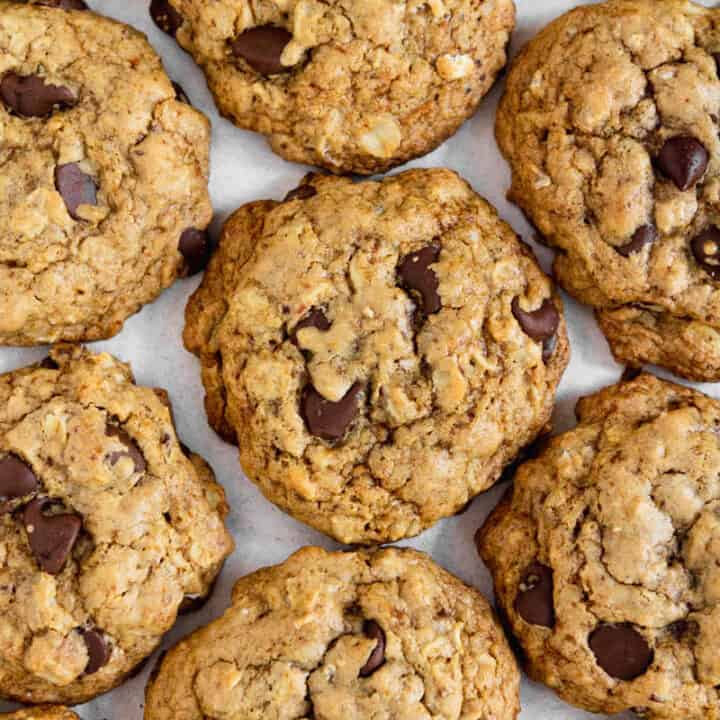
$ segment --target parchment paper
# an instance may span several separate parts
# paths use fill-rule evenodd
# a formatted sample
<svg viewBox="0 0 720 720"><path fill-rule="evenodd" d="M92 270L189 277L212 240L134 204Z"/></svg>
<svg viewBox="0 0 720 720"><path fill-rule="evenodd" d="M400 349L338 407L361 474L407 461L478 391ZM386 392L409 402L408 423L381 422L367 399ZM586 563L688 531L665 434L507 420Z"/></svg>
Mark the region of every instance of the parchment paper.
<svg viewBox="0 0 720 720"><path fill-rule="evenodd" d="M236 449L220 440L206 423L198 363L182 346L181 336L185 303L199 281L198 277L180 281L130 320L116 338L90 345L94 350L110 352L132 364L137 383L167 388L172 398L180 438L209 461L227 492L232 510L228 520L238 548L227 562L210 601L201 611L181 618L161 646L166 649L195 628L219 616L227 606L235 579L264 565L279 563L303 545L316 544L329 548L339 547L322 535L290 518L263 498L240 470ZM213 121L210 191L216 213L213 228L216 235L224 219L239 205L256 199L281 198L297 184L308 168L281 160L270 151L262 136L240 130L219 116L202 74L190 57L152 23L147 12L148 0L88 0L94 10L130 24L144 32L164 62L170 77L181 84L194 105ZM395 171L410 167L446 166L461 173L526 240L532 241L533 232L518 209L504 199L509 183L509 171L497 148L493 131L496 106L502 91L502 81L484 101L475 117L437 151ZM574 404L579 397L618 380L623 369L614 362L590 311L564 296L573 357L559 389L554 421L556 433L574 426ZM473 534L500 498L503 486L479 496L465 514L443 521L413 540L400 543L428 552L440 564L491 597L492 588L488 573L475 552ZM107 695L77 709L84 720L142 720L146 679L159 653L154 654L141 674ZM598 717L571 708L546 688L523 679L521 720L578 720ZM579 3L570 0L517 0L518 22L512 43L513 55L547 22ZM20 349L0 348L0 373L39 360L47 354L47 348ZM533 243L545 270L549 270L552 251ZM720 385L696 386L716 397L720 397ZM16 707L0 702L0 711Z"/></svg>

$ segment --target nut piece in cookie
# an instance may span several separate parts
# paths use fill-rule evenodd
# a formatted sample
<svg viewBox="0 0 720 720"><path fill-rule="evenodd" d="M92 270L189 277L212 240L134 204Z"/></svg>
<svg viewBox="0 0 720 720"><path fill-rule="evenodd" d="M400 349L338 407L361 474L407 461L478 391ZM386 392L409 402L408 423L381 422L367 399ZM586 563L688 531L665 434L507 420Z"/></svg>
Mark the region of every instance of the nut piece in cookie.
<svg viewBox="0 0 720 720"><path fill-rule="evenodd" d="M142 33L89 11L82 0L48 0L26 3L0 1L0 57L0 136L5 144L0 192L0 345L34 345L64 341L96 340L117 334L128 317L153 300L177 278L203 269L210 254L206 231L212 216L208 191L210 122L178 96L158 57Z"/></svg>
<svg viewBox="0 0 720 720"><path fill-rule="evenodd" d="M551 440L536 458L518 468L513 487L476 535L479 552L492 573L498 605L522 648L530 676L552 687L564 700L592 712L614 714L633 709L649 720L705 720L720 714L720 665L717 649L720 615L718 590L720 578L720 402L698 392L642 373L578 402L578 427Z"/></svg>
<svg viewBox="0 0 720 720"><path fill-rule="evenodd" d="M115 687L151 654L187 602L207 596L233 543L223 524L228 510L223 491L202 459L185 451L177 438L167 397L155 390L135 385L129 367L107 354L93 354L77 346L59 345L52 350L48 362L0 375L0 574L7 592L0 593L0 630L5 641L0 648L0 695L22 702L81 703ZM10 716L20 718L75 718L42 710L46 714Z"/></svg>
<svg viewBox="0 0 720 720"><path fill-rule="evenodd" d="M628 365L658 364L690 379L720 381L720 63L720 12L685 0L610 0L581 6L560 17L532 39L513 64L497 117L497 139L512 168L511 199L519 205L548 243L558 249L554 272L560 284L578 300L592 306L617 360Z"/></svg>
<svg viewBox="0 0 720 720"><path fill-rule="evenodd" d="M258 4L246 0L152 0L149 11L156 24L189 52L204 71L220 111L240 127L263 133L276 153L289 160L323 167L337 173L376 174L431 151L454 133L472 115L506 63L506 50L515 22L514 0L436 0L423 4L382 0L358 2L299 0Z"/></svg>
<svg viewBox="0 0 720 720"><path fill-rule="evenodd" d="M435 564L428 556L412 550L390 548L369 552L333 553L307 546L279 565L265 568L240 579L234 587L232 605L221 618L187 637L166 655L146 691L145 720L215 720L252 717L260 707L264 717L317 718L494 718L512 720L519 714L519 673L499 623L483 596Z"/></svg>
<svg viewBox="0 0 720 720"><path fill-rule="evenodd" d="M373 544L411 536L463 508L471 499L494 484L521 450L547 429L557 386L568 360L568 343L560 298L530 252L491 207L454 173L437 170L413 170L378 182L354 182L332 176L310 176L282 202L254 202L239 209L227 222L202 284L190 301L186 313L185 344L201 360L209 422L225 439L239 444L242 467L269 499L294 516L344 543Z"/></svg>

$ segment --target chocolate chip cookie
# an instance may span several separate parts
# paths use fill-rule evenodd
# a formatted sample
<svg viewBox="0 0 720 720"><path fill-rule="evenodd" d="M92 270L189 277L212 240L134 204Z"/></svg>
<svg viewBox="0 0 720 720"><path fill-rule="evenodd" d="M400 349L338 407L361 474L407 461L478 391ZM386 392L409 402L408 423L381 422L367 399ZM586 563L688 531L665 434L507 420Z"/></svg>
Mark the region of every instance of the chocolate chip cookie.
<svg viewBox="0 0 720 720"><path fill-rule="evenodd" d="M212 214L207 190L210 125L204 116L179 99L157 56L140 32L90 12L71 9L78 3L65 1L61 3L27 4L0 1L0 317L0 344L29 345L65 340L91 340L117 334L126 318L151 301L179 276L200 269L206 259L208 243L205 231Z"/></svg>
<svg viewBox="0 0 720 720"><path fill-rule="evenodd" d="M613 386L578 402L578 427L552 440L544 453L518 470L513 488L478 533L478 547L494 578L496 598L523 649L531 676L555 689L567 701L591 711L612 714L632 709L649 720L706 720L720 716L720 655L717 651L720 616L720 402L695 391L643 374L634 380Z"/></svg>
<svg viewBox="0 0 720 720"><path fill-rule="evenodd" d="M238 720L252 717L345 719L350 718L414 718L450 720L492 718L511 720L519 714L519 673L502 631L485 599L419 552L394 548L374 552L330 553L318 548L304 548L280 565L266 568L240 579L234 588L232 605L221 618L185 639L167 655L147 690L144 720Z"/></svg>
<svg viewBox="0 0 720 720"><path fill-rule="evenodd" d="M242 0L151 0L150 11L157 24L176 38L203 68L220 111L240 127L266 134L273 151L290 160L322 166L334 172L377 173L429 152L454 133L474 111L506 62L506 47L516 19L513 0L379 0L347 3L340 0L275 0L259 3Z"/></svg>
<svg viewBox="0 0 720 720"><path fill-rule="evenodd" d="M579 300L593 306L617 360L637 366L654 362L690 379L720 381L720 76L720 13L683 0L613 0L577 8L548 26L522 52L512 68L497 119L497 138L514 171L510 197L520 205L550 244L559 250L554 266L559 282Z"/></svg>
<svg viewBox="0 0 720 720"><path fill-rule="evenodd" d="M505 466L548 425L556 389L568 360L568 344L560 299L528 249L483 199L451 170L414 170L377 182L354 183L345 178L311 176L283 202L257 202L241 207L228 221L204 281L187 306L185 345L201 359L210 424L229 441L238 441L244 471L272 501L297 518L346 543L379 543L411 536L458 510L497 480Z"/></svg>
<svg viewBox="0 0 720 720"><path fill-rule="evenodd" d="M79 720L78 716L73 712L63 707L51 706L45 707L37 707L20 710L12 713L0 714L0 716L9 720Z"/></svg>
<svg viewBox="0 0 720 720"><path fill-rule="evenodd" d="M135 386L128 366L106 354L95 355L76 346L56 346L45 363L0 375L0 587L0 696L24 702L78 704L112 688L153 651L185 602L206 595L233 543L222 524L227 510L222 489L203 460L183 448L176 436L165 391Z"/></svg>

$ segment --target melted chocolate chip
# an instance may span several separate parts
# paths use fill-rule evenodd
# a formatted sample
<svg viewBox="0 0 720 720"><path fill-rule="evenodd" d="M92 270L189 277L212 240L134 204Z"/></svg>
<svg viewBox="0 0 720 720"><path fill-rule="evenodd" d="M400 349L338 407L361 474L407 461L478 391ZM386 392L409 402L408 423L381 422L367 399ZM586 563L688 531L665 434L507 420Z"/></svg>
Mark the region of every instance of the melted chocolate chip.
<svg viewBox="0 0 720 720"><path fill-rule="evenodd" d="M625 257L627 257L640 251L646 245L654 243L658 236L657 231L654 225L648 224L640 227L636 230L630 242L620 247L616 247L616 251Z"/></svg>
<svg viewBox="0 0 720 720"><path fill-rule="evenodd" d="M38 487L38 479L30 467L16 456L8 455L0 460L0 513L8 512L12 507L11 501L23 498L35 492Z"/></svg>
<svg viewBox="0 0 720 720"><path fill-rule="evenodd" d="M86 3L82 0L42 0L39 4L44 6L57 8L65 10L87 10L89 9Z"/></svg>
<svg viewBox="0 0 720 720"><path fill-rule="evenodd" d="M692 240L691 247L694 256L699 265L715 280L720 280L720 230L713 226L704 231Z"/></svg>
<svg viewBox="0 0 720 720"><path fill-rule="evenodd" d="M376 640L376 644L365 664L359 669L359 677L368 677L383 665L385 661L385 653L386 639L384 631L378 623L374 620L366 620L363 624L363 633L367 638Z"/></svg>
<svg viewBox="0 0 720 720"><path fill-rule="evenodd" d="M77 220L81 218L77 214L78 207L83 204L96 205L96 185L92 177L84 173L76 162L57 166L55 170L55 186L64 201L70 216Z"/></svg>
<svg viewBox="0 0 720 720"><path fill-rule="evenodd" d="M179 242L178 249L185 259L190 274L196 274L205 268L210 256L210 247L209 236L207 231L194 228L188 228L181 234Z"/></svg>
<svg viewBox="0 0 720 720"><path fill-rule="evenodd" d="M52 500L48 498L39 498L32 501L25 509L23 519L31 550L42 570L50 574L56 574L60 573L71 553L82 526L82 521L80 517L74 514L67 513L54 515L45 515L43 511L52 504Z"/></svg>
<svg viewBox="0 0 720 720"><path fill-rule="evenodd" d="M172 85L174 89L177 100L184 103L188 105L192 105L192 104L184 90L180 84L172 80Z"/></svg>
<svg viewBox="0 0 720 720"><path fill-rule="evenodd" d="M398 267L398 274L404 287L420 295L422 303L422 309L426 315L437 313L441 308L441 299L438 293L439 282L436 273L430 266L438 261L441 249L439 245L431 244L420 250L404 257Z"/></svg>
<svg viewBox="0 0 720 720"><path fill-rule="evenodd" d="M85 675L92 675L106 665L110 658L111 654L110 647L101 633L94 629L82 630L83 637L88 653L89 658L85 671Z"/></svg>
<svg viewBox="0 0 720 720"><path fill-rule="evenodd" d="M289 71L292 68L284 66L281 62L281 58L284 48L292 38L292 34L285 29L270 25L266 25L246 30L232 42L231 48L234 55L242 58L257 72L264 75L270 75Z"/></svg>
<svg viewBox="0 0 720 720"><path fill-rule="evenodd" d="M550 568L538 562L534 562L526 568L521 578L519 591L515 601L515 611L529 624L552 628L555 623L553 584L553 573Z"/></svg>
<svg viewBox="0 0 720 720"><path fill-rule="evenodd" d="M131 458L134 464L135 472L140 473L144 472L146 468L146 463L143 454L135 442L125 430L119 426L114 424L107 424L105 432L107 437L111 437L117 439L126 449L122 451L113 451L108 456L108 460L113 467L121 458L126 457Z"/></svg>
<svg viewBox="0 0 720 720"><path fill-rule="evenodd" d="M702 177L706 171L709 159L709 155L705 147L694 137L686 136L680 136L669 139L663 146L657 158L657 164L664 175L671 179L682 192L694 186Z"/></svg>
<svg viewBox="0 0 720 720"><path fill-rule="evenodd" d="M633 627L627 624L619 625L602 624L589 635L589 644L599 666L609 675L614 678L626 681L630 681L644 674L652 662L654 654L644 637Z"/></svg>
<svg viewBox="0 0 720 720"><path fill-rule="evenodd" d="M152 0L149 9L151 17L157 26L164 32L173 37L175 37L177 31L183 23L183 18L170 3L169 0Z"/></svg>
<svg viewBox="0 0 720 720"><path fill-rule="evenodd" d="M522 329L531 339L543 343L543 359L547 360L552 354L554 347L550 342L556 334L560 322L559 314L551 299L546 299L538 310L531 312L524 311L520 306L519 300L516 296L511 303L512 312Z"/></svg>
<svg viewBox="0 0 720 720"><path fill-rule="evenodd" d="M357 414L358 408L357 397L363 386L359 382L354 384L342 399L336 402L329 401L317 392L314 387L308 385L303 392L301 403L301 413L310 433L327 441L336 441L341 440Z"/></svg>
<svg viewBox="0 0 720 720"><path fill-rule="evenodd" d="M35 75L21 76L11 71L5 75L0 82L0 99L9 110L20 116L27 117L44 117L49 115L55 108L66 109L76 104L77 100L72 91L66 87L46 84L42 77Z"/></svg>
<svg viewBox="0 0 720 720"><path fill-rule="evenodd" d="M302 328L313 327L321 331L325 332L329 330L332 325L325 315L322 309L318 308L312 308L309 313L300 320L295 326L290 336L292 342L297 345L297 334Z"/></svg>
<svg viewBox="0 0 720 720"><path fill-rule="evenodd" d="M306 183L305 185L301 185L291 191L285 196L284 201L287 202L293 200L303 200L308 199L317 195L317 191L315 187Z"/></svg>

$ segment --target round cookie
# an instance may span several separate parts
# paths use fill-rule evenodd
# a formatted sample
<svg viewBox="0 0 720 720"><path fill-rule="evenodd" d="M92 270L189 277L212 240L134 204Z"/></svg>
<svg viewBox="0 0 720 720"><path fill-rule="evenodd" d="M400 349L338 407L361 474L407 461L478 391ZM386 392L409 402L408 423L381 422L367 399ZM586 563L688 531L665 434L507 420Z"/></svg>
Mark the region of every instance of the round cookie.
<svg viewBox="0 0 720 720"><path fill-rule="evenodd" d="M497 118L497 138L512 167L511 199L518 203L551 245L559 249L554 269L560 284L579 300L592 306L617 360L634 366L658 363L689 379L720 381L720 112L720 78L720 13L683 0L615 0L576 8L545 28L522 52L512 67Z"/></svg>
<svg viewBox="0 0 720 720"><path fill-rule="evenodd" d="M166 657L147 687L144 720L238 720L261 716L334 720L346 718L419 718L452 720L490 718L514 719L519 713L519 673L501 628L484 597L435 564L427 555L411 550L391 548L370 552L333 553L309 546L292 555L285 563L258 571L239 580L233 590L232 605L221 618L183 640Z"/></svg>
<svg viewBox="0 0 720 720"><path fill-rule="evenodd" d="M480 553L493 575L497 601L522 646L531 676L555 689L566 701L591 711L612 714L632 709L648 720L704 720L720 716L720 656L717 651L720 612L720 402L692 390L642 374L634 380L613 386L578 402L578 427L552 440L539 457L519 468L512 489L476 536Z"/></svg>
<svg viewBox="0 0 720 720"><path fill-rule="evenodd" d="M64 707L54 706L29 708L10 713L6 713L0 714L0 717L10 720L79 720L78 716L73 712Z"/></svg>
<svg viewBox="0 0 720 720"><path fill-rule="evenodd" d="M180 100L159 59L143 35L129 27L89 12L65 9L77 3L64 0L58 7L0 1L0 268L0 344L25 345L106 338L118 332L125 320L181 276L199 269L206 259L208 244L205 229L213 216L208 194L209 123L204 116Z"/></svg>
<svg viewBox="0 0 720 720"><path fill-rule="evenodd" d="M561 301L532 255L486 201L450 170L414 170L376 182L354 183L346 178L311 176L283 202L254 202L239 209L228 221L203 283L187 305L185 343L201 359L207 411L212 426L229 441L238 441L243 468L269 499L294 516L344 543L382 543L417 534L439 519L454 514L499 478L505 465L546 428L569 353Z"/></svg>
<svg viewBox="0 0 720 720"><path fill-rule="evenodd" d="M514 0L426 0L357 2L306 0L274 0L258 3L241 0L152 0L149 11L161 28L173 35L203 68L220 111L240 127L265 134L274 152L289 160L321 166L338 173L375 174L429 152L454 133L475 110L506 63L506 49L515 20Z"/></svg>
<svg viewBox="0 0 720 720"><path fill-rule="evenodd" d="M166 393L134 384L129 367L106 354L94 355L78 347L56 346L45 363L0 375L0 586L0 696L24 702L78 704L114 687L153 651L185 603L207 595L233 542L222 524L227 511L223 492L204 460L184 449L177 439Z"/></svg>

